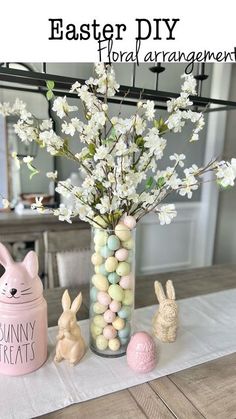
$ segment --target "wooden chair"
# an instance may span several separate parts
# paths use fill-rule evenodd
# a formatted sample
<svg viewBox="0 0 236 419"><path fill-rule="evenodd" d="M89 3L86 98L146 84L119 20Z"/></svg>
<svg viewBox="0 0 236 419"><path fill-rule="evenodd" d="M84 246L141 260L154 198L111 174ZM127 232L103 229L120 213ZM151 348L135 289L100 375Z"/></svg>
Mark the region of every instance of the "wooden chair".
<svg viewBox="0 0 236 419"><path fill-rule="evenodd" d="M90 229L76 229L78 230L60 231L48 231L44 233L45 259L45 282L47 288L77 286L82 283L86 283L89 281L90 265Z"/></svg>

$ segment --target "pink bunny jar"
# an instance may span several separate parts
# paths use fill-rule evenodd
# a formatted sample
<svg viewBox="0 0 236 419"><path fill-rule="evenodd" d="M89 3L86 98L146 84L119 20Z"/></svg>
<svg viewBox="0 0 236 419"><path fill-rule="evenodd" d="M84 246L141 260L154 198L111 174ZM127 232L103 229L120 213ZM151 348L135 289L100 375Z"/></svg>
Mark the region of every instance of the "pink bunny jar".
<svg viewBox="0 0 236 419"><path fill-rule="evenodd" d="M37 369L46 361L47 355L47 305L43 295L43 288L42 283L38 275L38 258L34 251L29 252L21 263L14 262L6 247L0 243L0 262L6 270L0 280L0 373L8 375L21 375L29 373Z"/></svg>

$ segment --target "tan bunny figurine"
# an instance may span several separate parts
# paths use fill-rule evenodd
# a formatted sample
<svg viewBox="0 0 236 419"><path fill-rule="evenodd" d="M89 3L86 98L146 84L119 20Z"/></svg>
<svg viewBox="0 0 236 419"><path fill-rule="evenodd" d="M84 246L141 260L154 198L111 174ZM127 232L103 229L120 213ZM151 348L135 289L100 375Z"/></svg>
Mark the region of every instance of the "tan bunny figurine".
<svg viewBox="0 0 236 419"><path fill-rule="evenodd" d="M153 334L163 342L168 342L166 343L174 342L176 339L178 318L178 308L177 304L175 300L175 292L172 281L168 280L166 283L166 289L167 297L160 282L156 281L154 285L156 295L159 302L160 303L159 308L154 316L153 321Z"/></svg>
<svg viewBox="0 0 236 419"><path fill-rule="evenodd" d="M86 348L84 340L81 334L80 328L78 324L77 325L76 315L82 303L82 295L80 292L71 305L71 300L67 289L65 291L62 298L62 302L63 312L58 321L59 331L57 338L56 353L54 361L59 362L64 359L68 360L71 365L77 364L85 354Z"/></svg>

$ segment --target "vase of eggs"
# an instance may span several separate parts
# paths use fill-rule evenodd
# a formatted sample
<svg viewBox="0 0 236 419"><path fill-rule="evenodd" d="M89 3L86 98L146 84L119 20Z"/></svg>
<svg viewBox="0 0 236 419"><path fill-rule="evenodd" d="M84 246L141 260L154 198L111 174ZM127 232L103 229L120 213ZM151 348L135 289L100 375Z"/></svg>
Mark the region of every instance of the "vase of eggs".
<svg viewBox="0 0 236 419"><path fill-rule="evenodd" d="M92 351L101 356L108 357L117 357L125 354L131 335L134 304L135 266L135 220L132 216L127 216L115 226L114 230L105 228L94 227L92 230L92 272L90 284L90 347Z"/></svg>

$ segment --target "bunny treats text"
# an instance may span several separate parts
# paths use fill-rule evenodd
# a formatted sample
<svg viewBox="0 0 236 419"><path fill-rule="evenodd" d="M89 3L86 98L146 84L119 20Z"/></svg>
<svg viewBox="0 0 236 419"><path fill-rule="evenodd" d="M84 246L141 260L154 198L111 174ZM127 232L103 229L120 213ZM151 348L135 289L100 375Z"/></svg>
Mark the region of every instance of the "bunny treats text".
<svg viewBox="0 0 236 419"><path fill-rule="evenodd" d="M178 318L178 308L177 304L175 300L175 292L172 281L168 280L166 283L166 296L162 286L160 282L155 281L154 286L156 295L159 302L159 307L153 319L153 334L163 342L174 342L176 339L177 328Z"/></svg>
<svg viewBox="0 0 236 419"><path fill-rule="evenodd" d="M69 361L71 365L77 364L84 355L86 349L84 340L81 334L80 328L78 324L77 325L76 315L82 303L82 294L80 293L74 300L71 305L71 300L67 289L62 296L62 302L63 312L58 321L59 331L57 338L56 354L54 359L57 363L65 359Z"/></svg>

